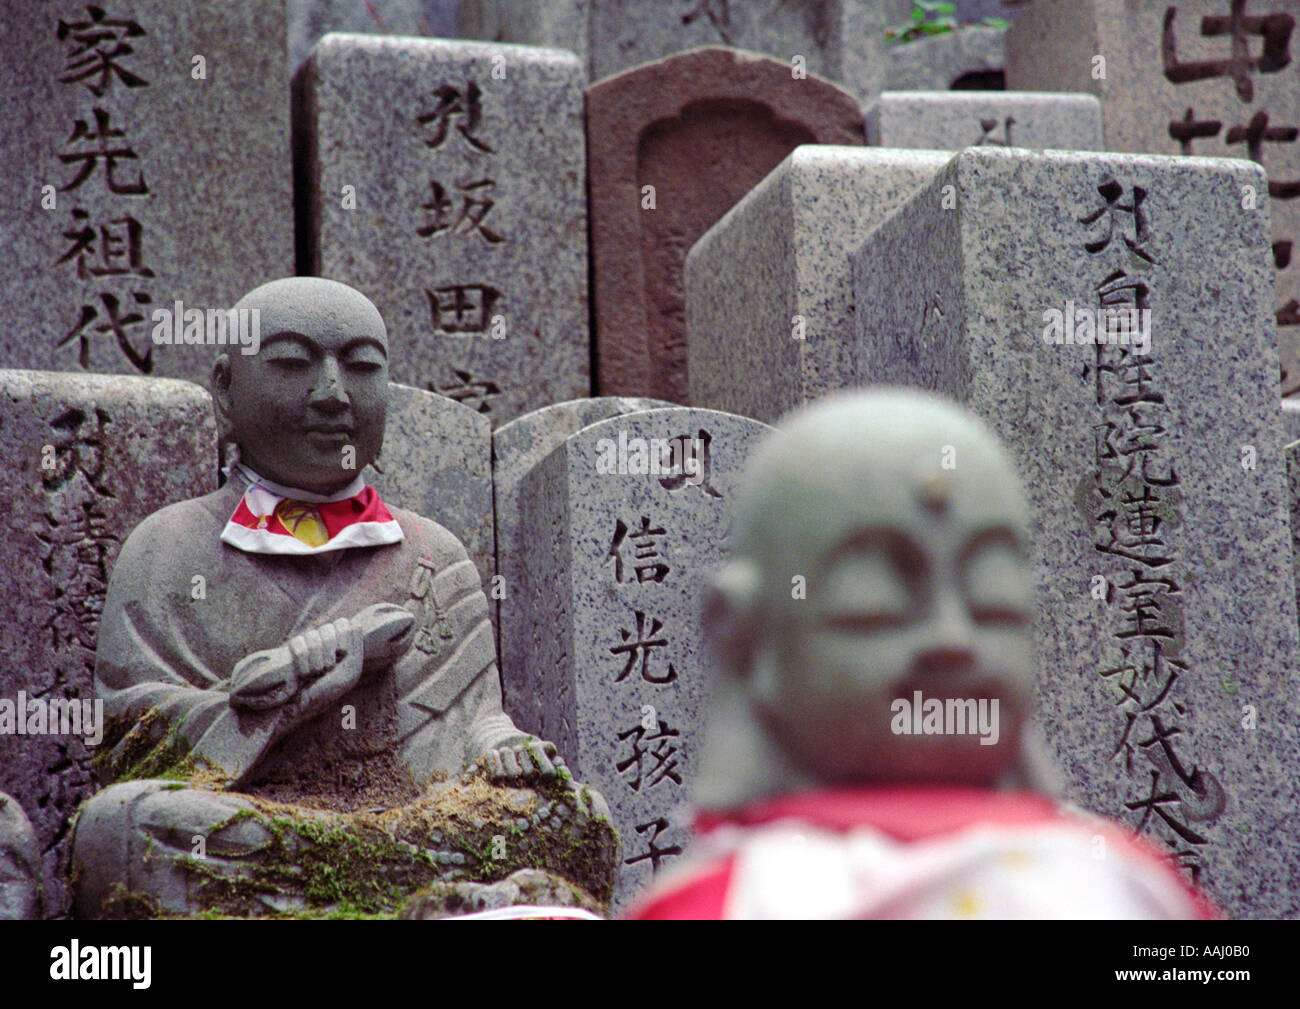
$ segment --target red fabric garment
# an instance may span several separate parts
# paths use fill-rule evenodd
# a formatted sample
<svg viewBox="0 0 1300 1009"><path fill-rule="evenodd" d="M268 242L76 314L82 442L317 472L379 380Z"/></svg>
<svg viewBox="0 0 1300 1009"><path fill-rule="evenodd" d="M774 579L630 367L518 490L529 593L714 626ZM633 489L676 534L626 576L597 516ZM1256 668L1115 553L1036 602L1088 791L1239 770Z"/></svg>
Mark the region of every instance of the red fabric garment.
<svg viewBox="0 0 1300 1009"><path fill-rule="evenodd" d="M1166 890L1180 893L1187 918L1212 919L1220 917L1213 905L1184 880L1173 864L1145 839L1134 837L1115 823L1073 816L1045 797L1030 793L1002 793L956 786L897 786L793 794L769 799L730 812L703 811L696 818L695 860L655 882L626 917L636 920L683 919L718 919L728 917L750 839L766 831L792 825L848 836L865 832L884 839L892 848L951 840L956 844L979 829L1004 828L1024 838L1048 831L1103 839L1110 852L1131 871L1147 877Z"/></svg>

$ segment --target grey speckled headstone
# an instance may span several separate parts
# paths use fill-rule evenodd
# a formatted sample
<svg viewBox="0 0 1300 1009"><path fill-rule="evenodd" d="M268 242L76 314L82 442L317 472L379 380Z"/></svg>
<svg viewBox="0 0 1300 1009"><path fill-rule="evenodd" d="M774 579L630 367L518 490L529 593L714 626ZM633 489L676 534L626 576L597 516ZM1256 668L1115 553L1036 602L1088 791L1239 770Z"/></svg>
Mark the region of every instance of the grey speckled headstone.
<svg viewBox="0 0 1300 1009"><path fill-rule="evenodd" d="M688 369L691 403L772 422L791 409L825 393L857 383L850 254L874 227L933 177L952 155L940 152L806 145L797 148L699 240L687 257L685 272Z"/></svg>
<svg viewBox="0 0 1300 1009"><path fill-rule="evenodd" d="M293 273L293 206L283 2L203 4L156 0L93 3L54 0L40 3L5 3L0 64L0 227L7 249L0 309L8 326L0 341L0 367L169 376L205 382L216 351L213 346L155 343L156 310L224 309L265 279Z"/></svg>
<svg viewBox="0 0 1300 1009"><path fill-rule="evenodd" d="M69 905L62 873L73 813L92 790L84 732L53 732L49 706L44 707L45 734L17 734L17 723L37 727L35 699L91 703L97 629L108 578L125 536L149 514L167 504L207 493L217 486L216 431L209 394L192 383L129 377L0 370L0 477L8 496L6 527L0 557L0 710L11 701L12 733L0 732L0 789L14 796L31 817L41 850L46 915L65 915ZM60 731L77 727L66 708L58 721Z"/></svg>
<svg viewBox="0 0 1300 1009"><path fill-rule="evenodd" d="M589 425L570 437L524 478L519 494L525 567L520 592L530 630L525 663L532 710L520 721L557 744L578 777L606 796L623 843L623 863L615 900L621 906L684 846L686 830L671 814L684 800L698 748L700 720L707 700L707 675L702 656L701 603L706 579L726 556L732 495L749 452L769 428L758 422L714 411L674 408L629 414Z"/></svg>
<svg viewBox="0 0 1300 1009"><path fill-rule="evenodd" d="M1276 312L1283 396L1300 390L1300 27L1300 0L1182 0L1160 3L1149 0L1035 0L1016 21L1007 38L1007 83L1010 88L1091 91L1101 100L1107 150L1207 157L1248 157L1266 167L1269 194L1238 194L1238 204L1250 203L1271 217L1276 271Z"/></svg>
<svg viewBox="0 0 1300 1009"><path fill-rule="evenodd" d="M516 602L520 597L511 593L522 584L528 545L521 539L519 488L525 476L568 437L588 425L614 417L650 409L672 407L670 403L654 399L603 397L573 400L544 407L517 418L492 432L492 479L497 571L502 577L502 593L496 600L496 622L499 662L505 686L504 705L507 714L525 716L532 701L519 693L532 694L525 658L526 621Z"/></svg>
<svg viewBox="0 0 1300 1009"><path fill-rule="evenodd" d="M909 42L888 45L886 52L886 67L882 89L899 90L945 90L979 85L976 90L993 90L1004 78L1006 28L969 27L959 31Z"/></svg>
<svg viewBox="0 0 1300 1009"><path fill-rule="evenodd" d="M384 501L412 511L444 526L461 541L477 568L485 591L489 591L495 568L491 460L491 425L488 417L445 397L391 382L383 448L378 459L364 471L366 481L376 487Z"/></svg>
<svg viewBox="0 0 1300 1009"><path fill-rule="evenodd" d="M295 133L299 146L300 269L356 286L373 300L384 316L394 354L393 380L446 395L501 422L533 408L590 393L588 313L583 73L573 54L518 46L332 33L319 42L294 79Z"/></svg>
<svg viewBox="0 0 1300 1009"><path fill-rule="evenodd" d="M1272 273L1266 220L1240 207L1242 186L1265 184L1262 170L1245 160L971 149L962 152L876 231L853 258L862 378L932 389L964 403L989 422L1013 451L1031 502L1032 558L1037 570L1040 709L1049 741L1066 774L1069 798L1159 839L1232 916L1274 917L1300 914L1300 681L1285 466L1273 373ZM1127 343L1088 344L1086 324L1102 309L1149 308L1149 338L1116 327Z"/></svg>
<svg viewBox="0 0 1300 1009"><path fill-rule="evenodd" d="M1284 440L1288 441L1285 447L1289 501L1290 539L1293 577L1297 586L1297 604L1300 609L1300 440L1295 440L1298 436L1290 430L1284 430Z"/></svg>
<svg viewBox="0 0 1300 1009"><path fill-rule="evenodd" d="M1100 105L1092 94L965 91L884 91L865 116L868 143L877 147L952 150L973 146L988 146L1095 151L1103 149Z"/></svg>
<svg viewBox="0 0 1300 1009"><path fill-rule="evenodd" d="M686 50L706 46L727 46L766 54L788 63L802 55L805 71L835 82L863 100L879 92L885 67L883 52L884 19L876 0L586 0L464 0L457 17L460 34L469 37L570 49L584 62L592 81Z"/></svg>

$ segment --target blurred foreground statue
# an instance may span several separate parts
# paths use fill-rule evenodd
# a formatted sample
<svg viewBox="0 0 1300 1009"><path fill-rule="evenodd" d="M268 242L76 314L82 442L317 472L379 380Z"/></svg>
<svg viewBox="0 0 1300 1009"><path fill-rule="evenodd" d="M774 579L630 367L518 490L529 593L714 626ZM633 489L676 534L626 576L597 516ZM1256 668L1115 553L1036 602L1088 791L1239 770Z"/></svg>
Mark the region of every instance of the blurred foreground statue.
<svg viewBox="0 0 1300 1009"><path fill-rule="evenodd" d="M938 398L911 391L881 390L838 396L798 411L752 457L737 506L731 559L714 583L705 617L719 669L695 793L697 839L677 869L653 883L632 918L1178 918L1214 916L1214 910L1155 849L1125 829L1052 802L1051 770L1033 745L1033 578L1026 555L1026 506L1012 463L993 435L970 414Z"/></svg>
<svg viewBox="0 0 1300 1009"><path fill-rule="evenodd" d="M541 866L582 887L596 906L608 899L618 847L600 795L573 783L554 747L520 731L502 711L493 636L478 575L460 542L440 524L384 503L359 474L381 449L388 396L387 330L372 302L345 285L317 278L291 278L262 285L243 298L235 311L256 312L259 341L218 357L212 378L217 414L239 448L222 489L157 511L131 532L111 575L98 642L94 689L106 702L109 787L84 806L75 828L73 883L79 916L395 913L415 891L437 884L441 906L457 906L446 886L503 879L522 866Z"/></svg>

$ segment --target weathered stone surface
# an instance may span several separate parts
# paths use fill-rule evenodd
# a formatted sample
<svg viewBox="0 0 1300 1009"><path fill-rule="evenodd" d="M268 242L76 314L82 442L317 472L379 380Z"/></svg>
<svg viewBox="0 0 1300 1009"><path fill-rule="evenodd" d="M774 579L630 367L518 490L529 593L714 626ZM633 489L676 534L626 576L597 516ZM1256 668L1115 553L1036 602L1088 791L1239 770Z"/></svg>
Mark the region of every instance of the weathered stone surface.
<svg viewBox="0 0 1300 1009"><path fill-rule="evenodd" d="M503 672L503 706L508 714L524 716L529 712L533 690L526 664L527 620L517 604L521 597L512 594L522 583L530 545L521 537L519 491L522 480L541 461L576 431L602 420L644 410L672 406L667 402L648 399L606 397L566 401L532 411L498 428L491 436L493 509L495 514L496 570L501 575L503 592L494 597L498 646L498 662Z"/></svg>
<svg viewBox="0 0 1300 1009"><path fill-rule="evenodd" d="M880 91L883 67L883 21L876 0L747 0L743 4L706 0L465 0L459 11L459 31L467 37L556 47L575 51L593 81L696 47L725 45L767 54L785 63L788 72L796 55L802 57L804 70L837 83L863 100Z"/></svg>
<svg viewBox="0 0 1300 1009"><path fill-rule="evenodd" d="M156 310L228 308L256 280L293 271L292 199L283 2L201 5L152 0L110 4L63 1L7 6L0 74L0 100L8 111L0 123L4 168L0 175L0 232L7 235L10 259L0 304L10 328L0 345L3 367L157 375L205 382L214 354L213 346L155 344Z"/></svg>
<svg viewBox="0 0 1300 1009"><path fill-rule="evenodd" d="M1093 95L1057 93L954 91L887 91L869 108L866 117L868 143L880 147L946 150L985 145L1042 149L1103 150L1100 106Z"/></svg>
<svg viewBox="0 0 1300 1009"><path fill-rule="evenodd" d="M1101 101L1107 150L1210 157L1250 157L1268 172L1268 190L1237 194L1238 205L1270 216L1276 272L1276 313L1284 395L1300 391L1300 256L1294 246L1300 237L1300 34L1294 24L1300 16L1300 0L1185 0L1155 4L1142 0L1036 0L1015 23L1007 42L1008 86L1015 89L1049 88L1093 92Z"/></svg>
<svg viewBox="0 0 1300 1009"><path fill-rule="evenodd" d="M441 37L455 37L454 0L288 0L288 51L291 72L304 59L314 44L324 35L330 32L369 33L387 35Z"/></svg>
<svg viewBox="0 0 1300 1009"><path fill-rule="evenodd" d="M576 901L597 911L608 907L618 859L618 840L605 814L581 807L570 788L556 781L533 789L495 783L479 768L429 790L418 801L392 809L335 810L307 808L257 796L198 789L177 789L177 782L154 780L128 782L120 806L156 824L156 835L143 840L148 859L118 858L116 867L97 865L78 884L77 916L85 918L188 917L200 909L207 915L259 918L395 917L418 890L445 897L481 895L486 886L541 863L555 878L553 891L568 887ZM177 816L207 838L211 850L203 860L190 857L186 848L165 843ZM113 814L102 806L89 806L84 816L100 820ZM238 857L240 871L232 878L224 863ZM163 812L160 794L174 807ZM498 896L509 896L508 888L497 886Z"/></svg>
<svg viewBox="0 0 1300 1009"><path fill-rule="evenodd" d="M576 432L525 477L520 489L521 537L528 549L520 594L529 625L525 683L510 685L532 704L523 721L557 744L577 776L607 796L624 848L614 902L623 904L686 840L686 829L669 815L683 799L697 753L699 721L708 693L702 650L702 594L708 573L725 557L730 521L730 496L750 449L769 428L759 422L713 411L677 408L636 413L599 422Z"/></svg>
<svg viewBox="0 0 1300 1009"><path fill-rule="evenodd" d="M772 423L789 410L824 393L857 383L850 254L870 232L948 162L949 153L811 145L799 147L697 242L686 261L686 308L691 402L699 406L728 411Z"/></svg>
<svg viewBox="0 0 1300 1009"><path fill-rule="evenodd" d="M294 77L301 271L341 280L367 292L385 317L392 351L394 380L454 398L500 422L530 409L590 392L582 98L584 74L572 54L522 47L423 39L334 34L324 37Z"/></svg>
<svg viewBox="0 0 1300 1009"><path fill-rule="evenodd" d="M40 891L41 873L41 861L34 831L22 808L13 797L0 792L0 920L26 920L40 917L41 909Z"/></svg>
<svg viewBox="0 0 1300 1009"><path fill-rule="evenodd" d="M491 423L488 417L445 397L391 382L383 448L380 457L363 471L367 483L374 485L385 501L434 520L451 531L465 547L476 566L485 590L490 589L495 568L491 458L492 444Z"/></svg>
<svg viewBox="0 0 1300 1009"><path fill-rule="evenodd" d="M608 395L645 395L685 403L688 389L682 266L693 243L797 145L809 143L857 145L863 140L861 111L855 99L837 87L816 78L792 79L788 66L767 58L728 49L709 47L634 69L593 85L587 92L587 117L599 392Z"/></svg>
<svg viewBox="0 0 1300 1009"><path fill-rule="evenodd" d="M1284 439L1288 442L1285 446L1287 481L1289 504L1290 539L1293 577L1297 586L1297 605L1300 610L1300 440L1293 440L1300 436L1284 427Z"/></svg>
<svg viewBox="0 0 1300 1009"><path fill-rule="evenodd" d="M1281 400L1282 427L1285 438L1288 443L1295 440L1300 439L1300 400L1290 399Z"/></svg>
<svg viewBox="0 0 1300 1009"><path fill-rule="evenodd" d="M401 920L430 920L471 915L523 905L538 908L577 908L597 914L604 909L592 897L570 882L540 869L527 868L518 870L506 878L494 883L458 882L437 884L415 895L402 909L398 916Z"/></svg>
<svg viewBox="0 0 1300 1009"><path fill-rule="evenodd" d="M77 701L79 715L94 714L92 684L97 629L109 574L127 534L146 515L165 505L213 489L216 481L216 431L209 394L189 383L129 377L0 370L0 470L9 494L0 607L0 700L31 710L32 701ZM41 852L46 914L59 917L69 909L63 875L70 819L91 788L87 723L73 723L70 716L56 728L47 718L44 734L18 735L16 724L0 733L0 789L12 794L32 818Z"/></svg>
<svg viewBox="0 0 1300 1009"><path fill-rule="evenodd" d="M1006 28L969 27L956 32L910 42L891 45L886 50L887 63L882 87L892 90L940 90L957 89L994 90L1004 83Z"/></svg>
<svg viewBox="0 0 1300 1009"><path fill-rule="evenodd" d="M1239 209L1242 188L1265 185L1262 169L1243 160L1007 151L968 148L873 233L853 258L861 380L921 386L952 396L984 417L1013 450L1030 496L1039 594L1040 710L1072 799L1161 839L1230 914L1287 917L1300 912L1300 837L1289 812L1297 807L1297 636L1282 442L1275 389L1269 240L1265 218ZM1125 344L1079 342L1085 321L1102 307L1149 309L1145 334L1123 331ZM1062 332L1051 312L1074 315L1070 343L1048 343Z"/></svg>

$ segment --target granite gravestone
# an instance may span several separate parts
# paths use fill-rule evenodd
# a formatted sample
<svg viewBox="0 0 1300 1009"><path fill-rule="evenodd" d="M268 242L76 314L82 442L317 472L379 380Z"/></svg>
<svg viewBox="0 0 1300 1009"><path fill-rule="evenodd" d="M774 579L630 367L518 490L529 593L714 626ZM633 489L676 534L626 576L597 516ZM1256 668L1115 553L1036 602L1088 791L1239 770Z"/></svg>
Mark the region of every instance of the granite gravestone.
<svg viewBox="0 0 1300 1009"><path fill-rule="evenodd" d="M971 27L959 31L891 45L887 48L883 87L893 90L941 90L956 89L997 90L1005 86L1005 28Z"/></svg>
<svg viewBox="0 0 1300 1009"><path fill-rule="evenodd" d="M526 626L524 616L514 604L511 589L522 584L527 545L521 540L519 488L526 474L576 431L599 421L648 409L669 407L673 404L655 400L607 397L573 400L544 407L516 418L491 434L493 508L495 517L496 569L500 575L500 592L489 595L494 599L499 661L505 690L502 703L508 715L526 717L532 691L525 662ZM518 696L522 687L525 697Z"/></svg>
<svg viewBox="0 0 1300 1009"><path fill-rule="evenodd" d="M462 36L556 47L576 52L594 81L695 47L724 45L764 53L837 83L864 101L880 90L883 65L883 22L875 0L747 0L743 3L714 0L465 0L459 10L459 26Z"/></svg>
<svg viewBox="0 0 1300 1009"><path fill-rule="evenodd" d="M525 659L526 683L509 686L532 699L527 723L556 744L578 776L608 797L624 848L615 902L622 904L681 849L688 832L671 814L683 800L696 756L699 722L707 692L701 645L701 605L708 574L725 556L730 520L730 496L750 449L769 428L757 422L718 412L673 407L603 420L576 432L527 475L519 489L524 566L519 593L530 631Z"/></svg>
<svg viewBox="0 0 1300 1009"><path fill-rule="evenodd" d="M867 142L876 147L954 150L972 146L995 146L1044 149L1103 150L1100 106L1093 95L1055 93L952 91L885 91L866 113Z"/></svg>
<svg viewBox="0 0 1300 1009"><path fill-rule="evenodd" d="M1106 150L1160 154L1250 158L1267 169L1266 187L1238 194L1237 203L1271 216L1276 285L1275 309L1284 396L1300 390L1300 220L1300 30L1300 0L1181 0L1159 4L1142 0L1039 0L1027 8L1008 35L1007 84L1014 89L1051 88L1094 92L1102 103Z"/></svg>
<svg viewBox="0 0 1300 1009"><path fill-rule="evenodd" d="M443 394L501 422L532 408L589 393L586 215L582 121L583 72L571 54L539 49L439 40L332 34L320 41L294 78L301 272L335 278L368 291L384 315L393 349L394 380Z"/></svg>
<svg viewBox="0 0 1300 1009"><path fill-rule="evenodd" d="M294 264L284 2L201 5L159 0L108 0L92 3L59 0L42 4L6 4L4 57L0 62L0 100L8 111L0 123L5 169L0 175L0 225L13 254L0 304L11 328L0 346L0 364L6 367L156 375L206 382L216 342L234 339L218 316L256 277L288 273Z"/></svg>
<svg viewBox="0 0 1300 1009"><path fill-rule="evenodd" d="M857 382L850 254L870 231L930 179L951 157L941 152L812 145L799 147L698 241L687 258L685 270L687 336L691 402L699 406L729 411L771 423L799 404Z"/></svg>
<svg viewBox="0 0 1300 1009"><path fill-rule="evenodd" d="M800 143L862 144L862 111L850 94L818 78L792 78L789 66L762 56L723 48L709 48L686 53L620 74L591 86L586 97L599 392L609 395L646 395L685 403L687 384L682 265L691 246L716 221Z"/></svg>
<svg viewBox="0 0 1300 1009"><path fill-rule="evenodd" d="M474 562L485 590L492 589L495 570L491 460L492 438L490 421L486 416L448 398L391 382L383 448L379 457L363 471L367 483L374 486L385 501L434 519L456 536Z"/></svg>
<svg viewBox="0 0 1300 1009"><path fill-rule="evenodd" d="M9 498L0 616L0 789L13 795L31 817L39 841L47 916L65 915L69 905L62 873L72 817L91 790L90 756L104 730L102 705L93 704L92 681L98 625L109 575L125 538L136 523L160 507L216 487L216 425L207 393L193 384L168 380L0 370L0 465ZM203 592L201 579L191 591Z"/></svg>
<svg viewBox="0 0 1300 1009"><path fill-rule="evenodd" d="M1296 763L1300 700L1294 687L1298 656L1294 584L1288 549L1286 476L1273 373L1272 273L1266 219L1240 206L1242 187L1265 185L1264 172L1250 161L977 149L967 149L868 237L853 261L861 379L917 386L950 395L984 418L1012 449L1030 495L1038 587L1040 704L1048 740L1067 775L1070 798L1158 839L1231 915L1290 916L1299 912Z"/></svg>

